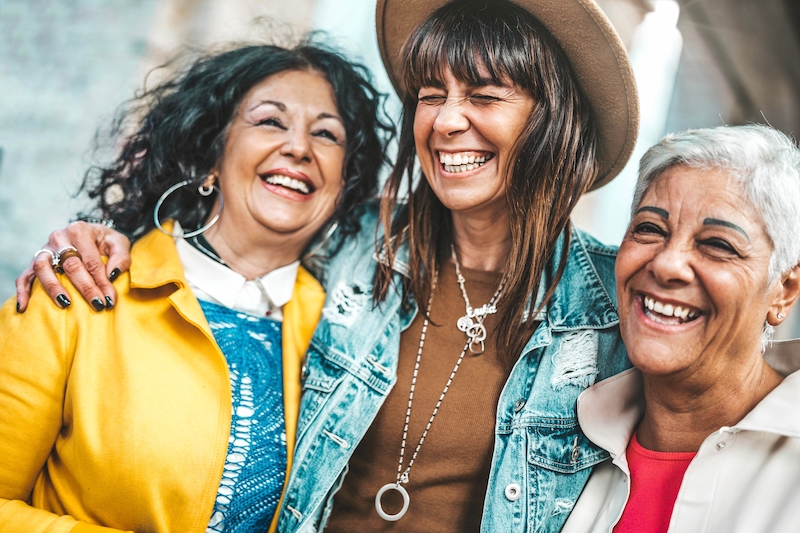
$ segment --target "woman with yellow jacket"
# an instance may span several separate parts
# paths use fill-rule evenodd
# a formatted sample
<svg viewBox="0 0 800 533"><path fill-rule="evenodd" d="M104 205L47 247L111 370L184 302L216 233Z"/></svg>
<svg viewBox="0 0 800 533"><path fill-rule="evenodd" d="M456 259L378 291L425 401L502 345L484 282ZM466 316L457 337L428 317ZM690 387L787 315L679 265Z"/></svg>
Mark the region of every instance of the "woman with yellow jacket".
<svg viewBox="0 0 800 533"><path fill-rule="evenodd" d="M66 313L50 305L44 286L34 285L31 308L24 314L9 301L0 312L0 532L232 532L266 530L274 517L291 457L299 400L299 368L325 298L320 284L298 264L305 249L332 219L343 236L358 231L356 206L376 190L376 174L384 159L379 129L390 129L378 118L379 98L361 69L330 51L306 43L292 49L252 45L198 59L188 70L138 98L117 124L116 133L136 131L122 140L120 154L110 166L89 172L85 185L103 213L134 239L131 273L118 273L117 296L71 302L67 293L55 295ZM57 252L42 249L35 258L38 265L69 270L80 262L76 249L68 247Z"/></svg>

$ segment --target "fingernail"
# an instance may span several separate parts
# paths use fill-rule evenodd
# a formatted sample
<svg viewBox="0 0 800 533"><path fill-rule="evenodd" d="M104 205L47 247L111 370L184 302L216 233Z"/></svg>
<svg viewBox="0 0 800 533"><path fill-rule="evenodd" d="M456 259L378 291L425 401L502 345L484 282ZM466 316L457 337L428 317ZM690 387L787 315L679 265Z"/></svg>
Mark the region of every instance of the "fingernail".
<svg viewBox="0 0 800 533"><path fill-rule="evenodd" d="M121 272L119 268L116 268L112 270L112 271L109 275L109 280L113 282L114 281L115 281L120 274Z"/></svg>
<svg viewBox="0 0 800 533"><path fill-rule="evenodd" d="M67 296L63 294L59 294L56 299L58 304L60 305L62 309L64 309L70 306L71 302Z"/></svg>
<svg viewBox="0 0 800 533"><path fill-rule="evenodd" d="M16 310L19 314L21 308L20 304L18 301L16 304Z"/></svg>
<svg viewBox="0 0 800 533"><path fill-rule="evenodd" d="M105 308L107 309L111 309L114 307L114 303L111 297L109 296L105 296Z"/></svg>
<svg viewBox="0 0 800 533"><path fill-rule="evenodd" d="M101 299L96 297L91 302L91 304L96 311L101 311L105 309L105 305Z"/></svg>

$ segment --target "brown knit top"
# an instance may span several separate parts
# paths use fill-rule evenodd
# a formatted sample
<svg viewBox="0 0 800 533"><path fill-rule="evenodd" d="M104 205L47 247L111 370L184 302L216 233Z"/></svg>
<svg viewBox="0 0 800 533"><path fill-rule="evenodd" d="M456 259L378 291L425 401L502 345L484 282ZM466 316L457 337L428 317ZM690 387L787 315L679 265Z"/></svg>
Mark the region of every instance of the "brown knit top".
<svg viewBox="0 0 800 533"><path fill-rule="evenodd" d="M488 333L485 352L478 356L467 353L412 467L406 487L410 497L410 506L405 516L394 523L384 521L375 510L375 495L383 485L395 482L409 393L424 317L422 308L409 328L401 334L397 382L352 458L342 487L335 497L333 510L326 532L478 532L493 450L496 409L501 390L508 376L508 370L498 357L496 346L497 313L484 320ZM456 326L457 319L465 314L465 305L456 277L454 265L448 261L442 267L432 303L431 314L417 380L406 445L404 470L412 455L467 338ZM501 279L501 274L461 268L471 305L476 309L490 300ZM390 491L382 497L384 511L393 514L402 508L402 497L395 491ZM502 297L497 308L502 310Z"/></svg>

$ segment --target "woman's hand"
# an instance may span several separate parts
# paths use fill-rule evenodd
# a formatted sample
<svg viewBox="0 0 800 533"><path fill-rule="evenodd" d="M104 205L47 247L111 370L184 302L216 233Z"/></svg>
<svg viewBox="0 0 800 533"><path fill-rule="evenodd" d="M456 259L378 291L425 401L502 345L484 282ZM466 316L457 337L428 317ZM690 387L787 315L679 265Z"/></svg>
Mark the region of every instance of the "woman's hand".
<svg viewBox="0 0 800 533"><path fill-rule="evenodd" d="M48 244L42 249L55 253L65 247L74 246L81 255L65 258L61 265L64 272L83 297L98 311L112 307L116 301L116 292L112 283L120 273L129 269L131 263L130 254L131 245L129 239L121 233L104 225L78 221L72 223L65 229L51 233ZM70 296L55 274L50 253L40 252L33 260L27 269L16 279L17 301L17 312L24 312L27 307L34 278L38 278L51 299L64 309L71 304ZM103 262L102 256L108 256L107 264Z"/></svg>

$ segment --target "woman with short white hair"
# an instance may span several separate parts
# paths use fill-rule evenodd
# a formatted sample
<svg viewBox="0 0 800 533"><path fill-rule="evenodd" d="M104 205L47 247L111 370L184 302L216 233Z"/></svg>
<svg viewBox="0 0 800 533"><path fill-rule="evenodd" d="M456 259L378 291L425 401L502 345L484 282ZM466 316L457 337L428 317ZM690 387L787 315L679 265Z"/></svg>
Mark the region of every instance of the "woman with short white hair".
<svg viewBox="0 0 800 533"><path fill-rule="evenodd" d="M765 353L773 328L784 321L800 295L800 240L796 237L800 222L800 151L789 137L763 125L694 130L665 137L642 157L630 225L619 251L616 269L621 334L635 368L601 382L584 391L578 399L579 422L588 439L609 451L612 459L596 468L566 525L565 532L794 532L800 523L800 419L795 415L800 399L800 354L791 343Z"/></svg>

